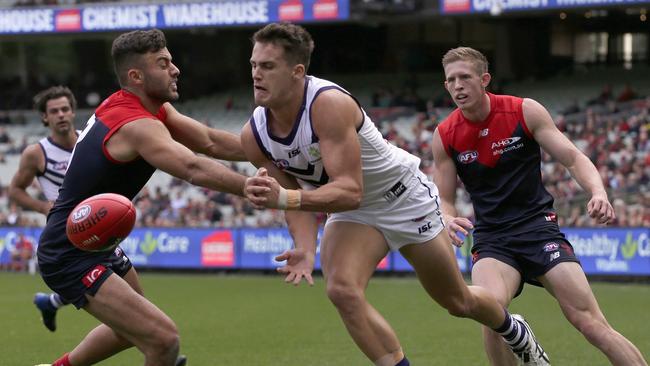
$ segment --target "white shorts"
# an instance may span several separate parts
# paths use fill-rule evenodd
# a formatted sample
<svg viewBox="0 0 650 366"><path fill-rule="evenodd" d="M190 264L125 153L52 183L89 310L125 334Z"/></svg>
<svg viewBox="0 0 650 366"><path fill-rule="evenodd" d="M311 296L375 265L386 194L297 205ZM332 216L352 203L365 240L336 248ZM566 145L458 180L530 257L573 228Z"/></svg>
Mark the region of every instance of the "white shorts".
<svg viewBox="0 0 650 366"><path fill-rule="evenodd" d="M403 245L426 242L437 236L444 228L437 187L428 179L424 173L419 172L417 175L413 175L405 179L403 183L407 190L391 203L387 199L385 204L377 204L355 210L329 214L325 227L333 222L352 222L367 225L378 229L384 236L391 250L398 251Z"/></svg>

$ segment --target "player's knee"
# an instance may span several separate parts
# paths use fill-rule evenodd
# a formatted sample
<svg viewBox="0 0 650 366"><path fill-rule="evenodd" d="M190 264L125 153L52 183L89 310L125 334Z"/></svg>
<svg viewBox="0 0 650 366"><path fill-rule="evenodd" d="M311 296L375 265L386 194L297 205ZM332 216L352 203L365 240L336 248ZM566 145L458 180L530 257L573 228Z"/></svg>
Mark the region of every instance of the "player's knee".
<svg viewBox="0 0 650 366"><path fill-rule="evenodd" d="M443 304L442 304L449 313L451 315L457 317L463 318L470 317L472 313L472 307L470 301L462 297L455 297L450 299Z"/></svg>
<svg viewBox="0 0 650 366"><path fill-rule="evenodd" d="M574 326L578 330L587 338L590 339L596 337L601 333L609 331L611 328L607 322L603 319L599 319L600 317L593 315L586 311L568 316L569 320Z"/></svg>
<svg viewBox="0 0 650 366"><path fill-rule="evenodd" d="M180 342L179 334L176 325L170 320L163 325L158 328L149 338L149 342L155 353L167 353L174 350L178 351Z"/></svg>
<svg viewBox="0 0 650 366"><path fill-rule="evenodd" d="M327 288L327 295L331 302L341 310L349 309L351 311L363 303L363 291L350 284L340 283L335 283L329 282Z"/></svg>

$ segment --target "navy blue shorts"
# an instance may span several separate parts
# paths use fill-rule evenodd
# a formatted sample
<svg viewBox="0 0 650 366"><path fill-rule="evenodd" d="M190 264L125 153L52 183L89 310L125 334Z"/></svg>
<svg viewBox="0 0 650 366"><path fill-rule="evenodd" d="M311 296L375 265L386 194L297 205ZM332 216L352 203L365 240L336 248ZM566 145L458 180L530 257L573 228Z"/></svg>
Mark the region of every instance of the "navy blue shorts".
<svg viewBox="0 0 650 366"><path fill-rule="evenodd" d="M492 236L484 234L476 236L472 250L472 264L484 258L494 258L513 267L520 273L522 280L515 297L522 293L524 282L539 286L543 286L536 278L546 273L556 265L563 262L575 262L580 263L576 257L572 246L560 231L556 224L548 224L535 227L524 233L513 235L504 235Z"/></svg>
<svg viewBox="0 0 650 366"><path fill-rule="evenodd" d="M133 266L130 260L124 253L122 249L118 246L113 253L105 257L93 258L62 268L58 268L55 272L50 272L41 267L41 274L43 279L50 289L59 294L63 299L72 304L79 309L86 305L87 302L86 295L94 296L106 279L113 273L118 275L123 278Z"/></svg>

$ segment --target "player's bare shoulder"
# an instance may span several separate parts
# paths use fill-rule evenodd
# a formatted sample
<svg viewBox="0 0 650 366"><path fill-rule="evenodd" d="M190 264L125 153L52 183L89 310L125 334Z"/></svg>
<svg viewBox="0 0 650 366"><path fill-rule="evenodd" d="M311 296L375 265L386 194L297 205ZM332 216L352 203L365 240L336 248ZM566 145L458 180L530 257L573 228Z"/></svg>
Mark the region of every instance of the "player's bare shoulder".
<svg viewBox="0 0 650 366"><path fill-rule="evenodd" d="M524 98L522 104L522 111L526 125L531 132L538 128L549 124L553 125L553 121L551 116L545 107L540 103L533 99L529 98Z"/></svg>
<svg viewBox="0 0 650 366"><path fill-rule="evenodd" d="M36 171L42 172L45 168L45 156L42 147L37 143L26 146L21 155L20 164L22 169L32 169Z"/></svg>
<svg viewBox="0 0 650 366"><path fill-rule="evenodd" d="M337 88L333 88L321 92L314 99L311 109L311 116L314 127L317 131L323 129L324 127L331 128L341 124L345 125L351 123L356 126L362 122L362 113L359 105L352 96Z"/></svg>
<svg viewBox="0 0 650 366"><path fill-rule="evenodd" d="M255 138L251 124L255 122L248 120L244 125L240 133L240 141L245 154L248 160L256 166L260 166L266 159L266 158L258 145L257 141Z"/></svg>

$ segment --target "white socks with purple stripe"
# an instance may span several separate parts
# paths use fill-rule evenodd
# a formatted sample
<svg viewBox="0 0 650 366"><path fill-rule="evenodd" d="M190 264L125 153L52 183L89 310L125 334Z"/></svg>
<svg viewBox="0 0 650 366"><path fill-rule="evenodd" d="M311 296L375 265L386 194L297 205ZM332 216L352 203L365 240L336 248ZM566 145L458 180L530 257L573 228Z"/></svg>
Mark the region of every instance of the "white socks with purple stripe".
<svg viewBox="0 0 650 366"><path fill-rule="evenodd" d="M505 311L506 317L502 326L494 330L501 335L514 352L517 353L522 352L528 343L529 335L526 327L519 321L513 317L508 311L504 309Z"/></svg>

